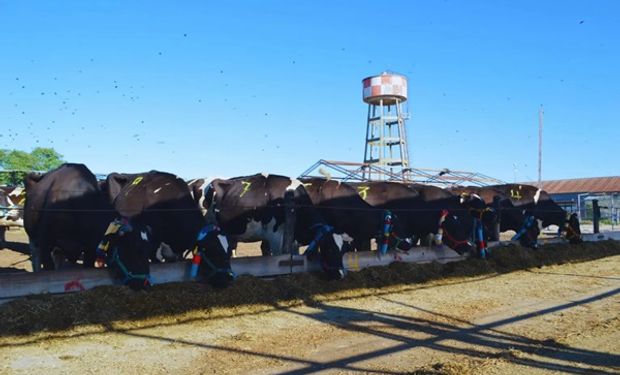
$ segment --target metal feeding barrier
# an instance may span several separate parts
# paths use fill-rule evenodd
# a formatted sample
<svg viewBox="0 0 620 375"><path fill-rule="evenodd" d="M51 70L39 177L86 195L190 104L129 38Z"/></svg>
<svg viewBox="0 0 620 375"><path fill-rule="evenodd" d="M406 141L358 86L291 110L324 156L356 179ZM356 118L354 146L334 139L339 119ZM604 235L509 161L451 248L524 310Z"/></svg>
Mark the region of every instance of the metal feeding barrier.
<svg viewBox="0 0 620 375"><path fill-rule="evenodd" d="M30 273L17 273L0 275L0 303L25 296L41 294L61 294L87 290L100 286L121 284L110 269L71 269L73 270ZM439 247L416 247L407 252L393 251L381 256L377 251L354 252L346 253L343 258L344 268L348 271L358 271L368 267L385 266L395 262L399 262L423 264L433 262L446 263L464 260L468 256L459 254L444 245ZM232 258L231 263L232 270L238 275L250 275L258 277L275 277L295 273L320 272L321 268L318 262L308 260L304 255L281 255L269 257L254 257ZM173 282L194 281L190 276L191 261L156 264L151 265L151 275L155 284L160 284ZM583 235L584 241L592 242L611 239L620 240L620 231ZM540 240L540 244L564 243L562 238L545 239ZM513 242L490 242L489 248L506 245Z"/></svg>

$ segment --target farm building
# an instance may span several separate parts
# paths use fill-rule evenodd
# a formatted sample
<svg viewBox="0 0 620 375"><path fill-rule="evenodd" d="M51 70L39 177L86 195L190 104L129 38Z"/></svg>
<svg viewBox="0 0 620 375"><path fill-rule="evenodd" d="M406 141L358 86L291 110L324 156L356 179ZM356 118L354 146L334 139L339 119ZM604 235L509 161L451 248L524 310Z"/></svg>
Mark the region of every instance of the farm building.
<svg viewBox="0 0 620 375"><path fill-rule="evenodd" d="M619 220L620 210L620 176L607 177L583 178L573 179L553 180L543 181L543 189L549 193L554 200L566 210L572 212L577 212L581 220L592 220L592 200L597 199L601 208L601 218L612 221L616 224ZM536 183L530 183L529 184L536 185Z"/></svg>

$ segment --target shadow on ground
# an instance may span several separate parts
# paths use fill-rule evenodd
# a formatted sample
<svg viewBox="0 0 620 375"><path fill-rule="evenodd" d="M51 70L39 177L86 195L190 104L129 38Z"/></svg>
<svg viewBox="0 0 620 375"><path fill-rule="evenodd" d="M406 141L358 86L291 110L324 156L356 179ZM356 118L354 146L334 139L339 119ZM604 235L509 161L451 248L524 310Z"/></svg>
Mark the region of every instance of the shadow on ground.
<svg viewBox="0 0 620 375"><path fill-rule="evenodd" d="M317 312L303 313L274 305L275 309L319 321L346 330L388 340L393 343L391 346L326 361L311 360L293 355L279 355L236 348L144 333L131 329L118 329L108 326L107 331L125 335L210 350L210 351L230 353L279 361L292 366L294 370L279 372L283 374L307 374L325 370L336 370L350 372L397 374L388 370L376 370L359 362L377 359L417 348L427 348L438 352L462 355L475 360L485 360L491 358L500 358L511 363L535 369L549 370L573 374L590 373L593 366L596 374L616 374L620 363L620 355L610 353L571 347L552 340L539 340L504 331L501 327L605 299L620 293L620 287L591 297L479 325L473 324L467 321L384 298L387 303L393 303L430 314L453 323L446 323L428 319L418 318L369 310L332 306L319 302L309 302ZM454 368L442 369L442 365L418 370L413 374L428 374L477 373L480 369L475 366L468 368L466 363L462 363ZM412 333L424 335L422 339L412 337Z"/></svg>

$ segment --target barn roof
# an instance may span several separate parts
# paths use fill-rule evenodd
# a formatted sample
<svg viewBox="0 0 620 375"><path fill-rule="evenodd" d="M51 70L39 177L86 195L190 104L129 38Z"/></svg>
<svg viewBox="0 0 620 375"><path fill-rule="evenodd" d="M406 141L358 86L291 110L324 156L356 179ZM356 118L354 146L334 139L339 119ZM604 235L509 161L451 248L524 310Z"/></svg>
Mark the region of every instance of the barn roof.
<svg viewBox="0 0 620 375"><path fill-rule="evenodd" d="M584 192L597 193L603 193L620 192L620 176L612 176L608 177L584 178L573 179L553 180L543 181L543 189L551 194L572 193L580 193ZM536 186L537 182L530 182L529 184Z"/></svg>

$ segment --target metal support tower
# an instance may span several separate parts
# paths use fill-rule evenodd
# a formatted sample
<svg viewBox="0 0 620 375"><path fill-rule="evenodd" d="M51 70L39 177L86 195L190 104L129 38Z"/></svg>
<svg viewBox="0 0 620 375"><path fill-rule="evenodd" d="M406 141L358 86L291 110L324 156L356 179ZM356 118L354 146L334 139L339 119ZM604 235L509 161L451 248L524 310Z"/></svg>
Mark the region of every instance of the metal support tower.
<svg viewBox="0 0 620 375"><path fill-rule="evenodd" d="M401 175L405 180L405 175L410 169L405 120L409 117L403 111L403 103L407 100L406 93L406 77L384 73L382 75L368 78L364 80L364 100L368 105L367 123L364 158L363 163L369 165L374 165L387 170L392 174ZM364 175L368 174L370 170L365 170Z"/></svg>

